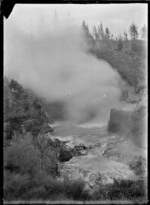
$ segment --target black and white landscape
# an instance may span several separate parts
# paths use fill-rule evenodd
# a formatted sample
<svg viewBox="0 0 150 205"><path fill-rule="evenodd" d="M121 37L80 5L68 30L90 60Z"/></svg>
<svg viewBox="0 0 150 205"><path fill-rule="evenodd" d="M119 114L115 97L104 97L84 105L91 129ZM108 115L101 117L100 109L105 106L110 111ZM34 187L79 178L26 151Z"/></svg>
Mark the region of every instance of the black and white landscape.
<svg viewBox="0 0 150 205"><path fill-rule="evenodd" d="M96 201L108 203L139 203L147 202L147 4L90 4L80 5L76 4L38 5L25 5L17 4L9 18L4 20L4 138L4 199L6 203L14 201L22 201L27 203L36 202L62 203L88 202L95 203Z"/></svg>

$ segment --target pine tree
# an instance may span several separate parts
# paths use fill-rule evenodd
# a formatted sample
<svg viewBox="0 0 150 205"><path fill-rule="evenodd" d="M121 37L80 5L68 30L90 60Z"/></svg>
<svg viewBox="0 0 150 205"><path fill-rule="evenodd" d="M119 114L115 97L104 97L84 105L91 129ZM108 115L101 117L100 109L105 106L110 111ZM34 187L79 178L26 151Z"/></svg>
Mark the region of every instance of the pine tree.
<svg viewBox="0 0 150 205"><path fill-rule="evenodd" d="M105 31L105 35L106 39L109 39L110 37L110 32L108 28L106 27Z"/></svg>
<svg viewBox="0 0 150 205"><path fill-rule="evenodd" d="M122 37L120 34L118 42L118 50L120 50L120 52L123 48L123 44Z"/></svg>
<svg viewBox="0 0 150 205"><path fill-rule="evenodd" d="M128 40L128 36L126 32L124 32L124 40L127 41Z"/></svg>
<svg viewBox="0 0 150 205"><path fill-rule="evenodd" d="M105 35L104 34L103 26L102 23L98 26L98 31L100 39L102 39L103 40Z"/></svg>
<svg viewBox="0 0 150 205"><path fill-rule="evenodd" d="M146 40L147 34L146 26L144 25L141 30L141 35L142 39Z"/></svg>
<svg viewBox="0 0 150 205"><path fill-rule="evenodd" d="M97 29L95 25L93 28L93 35L95 40L98 40L99 38L99 34Z"/></svg>
<svg viewBox="0 0 150 205"><path fill-rule="evenodd" d="M130 27L129 31L130 33L131 39L134 40L138 38L138 31L137 26L133 23Z"/></svg>
<svg viewBox="0 0 150 205"><path fill-rule="evenodd" d="M82 29L87 38L90 38L91 40L92 36L89 30L88 26L83 19L82 25Z"/></svg>

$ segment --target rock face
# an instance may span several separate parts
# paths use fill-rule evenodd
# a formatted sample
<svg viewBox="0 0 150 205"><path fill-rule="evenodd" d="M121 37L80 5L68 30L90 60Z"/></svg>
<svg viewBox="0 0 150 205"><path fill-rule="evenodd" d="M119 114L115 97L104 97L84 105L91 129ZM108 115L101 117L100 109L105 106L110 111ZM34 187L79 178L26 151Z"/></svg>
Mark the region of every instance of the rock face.
<svg viewBox="0 0 150 205"><path fill-rule="evenodd" d="M108 124L108 131L113 133L118 134L127 138L131 138L136 145L140 147L145 147L146 145L146 126L145 128L146 122L146 115L145 108L141 106L139 109L135 110L131 111L133 110L120 110L112 109L110 113L110 118Z"/></svg>
<svg viewBox="0 0 150 205"><path fill-rule="evenodd" d="M111 109L109 122L108 125L108 131L119 134L124 135L122 134L126 134L127 135L130 131L131 119L131 115L132 115L131 111L125 111L121 110Z"/></svg>

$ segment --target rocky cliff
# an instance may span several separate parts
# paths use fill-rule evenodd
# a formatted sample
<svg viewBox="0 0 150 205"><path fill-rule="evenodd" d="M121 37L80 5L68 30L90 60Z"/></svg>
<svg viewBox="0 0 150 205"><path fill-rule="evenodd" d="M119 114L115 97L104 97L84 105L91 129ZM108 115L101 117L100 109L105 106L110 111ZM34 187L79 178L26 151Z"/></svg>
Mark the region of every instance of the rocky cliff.
<svg viewBox="0 0 150 205"><path fill-rule="evenodd" d="M146 145L146 109L144 106L140 106L138 109L132 110L120 110L112 109L110 113L110 118L108 124L108 131L114 133L118 134L127 138L131 138L134 142L137 145L141 147L145 147Z"/></svg>

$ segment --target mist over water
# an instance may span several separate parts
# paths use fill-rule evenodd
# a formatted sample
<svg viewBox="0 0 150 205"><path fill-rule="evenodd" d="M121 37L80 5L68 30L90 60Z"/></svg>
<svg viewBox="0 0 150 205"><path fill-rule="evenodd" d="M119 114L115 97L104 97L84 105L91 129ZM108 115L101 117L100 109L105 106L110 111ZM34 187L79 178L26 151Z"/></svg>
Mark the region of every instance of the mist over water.
<svg viewBox="0 0 150 205"><path fill-rule="evenodd" d="M4 42L4 71L5 75L14 79L21 83L24 87L32 89L35 92L40 96L45 98L50 102L63 102L65 106L64 109L66 123L84 124L85 123L105 124L108 120L111 108L120 108L124 105L120 101L120 93L121 95L120 83L123 82L118 73L106 62L98 59L92 55L86 52L88 46L84 35L79 27L67 23L67 21L62 25L57 22L57 26L50 29L48 26L40 29L33 33L23 31L12 21L5 23Z"/></svg>

